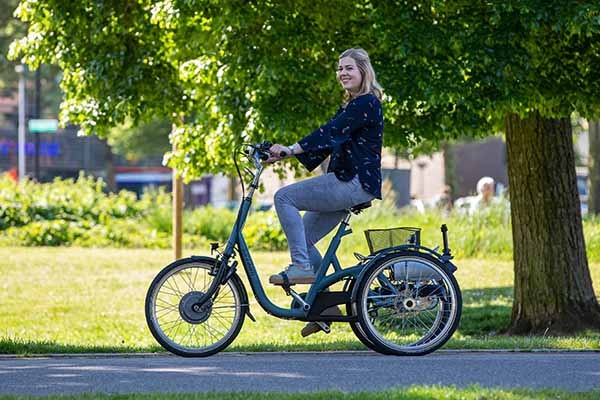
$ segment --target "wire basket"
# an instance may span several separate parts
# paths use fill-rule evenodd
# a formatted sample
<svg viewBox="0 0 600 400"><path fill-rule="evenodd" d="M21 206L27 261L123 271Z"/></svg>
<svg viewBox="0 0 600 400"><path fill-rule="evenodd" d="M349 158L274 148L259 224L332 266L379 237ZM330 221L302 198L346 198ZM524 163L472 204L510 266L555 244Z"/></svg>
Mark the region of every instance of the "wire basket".
<svg viewBox="0 0 600 400"><path fill-rule="evenodd" d="M420 246L420 228L408 227L397 227L399 228L379 229L372 229L364 231L371 255L383 249L397 246L405 244L410 244Z"/></svg>

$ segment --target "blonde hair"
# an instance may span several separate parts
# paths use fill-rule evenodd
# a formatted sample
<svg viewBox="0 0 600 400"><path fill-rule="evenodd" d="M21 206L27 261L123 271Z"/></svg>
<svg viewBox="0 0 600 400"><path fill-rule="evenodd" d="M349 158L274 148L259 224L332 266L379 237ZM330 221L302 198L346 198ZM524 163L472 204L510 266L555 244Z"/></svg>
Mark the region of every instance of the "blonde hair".
<svg viewBox="0 0 600 400"><path fill-rule="evenodd" d="M374 95L381 100L383 93L383 89L376 79L376 75L367 52L361 48L350 48L341 53L339 59L346 57L352 58L355 62L361 74L362 80L361 86L359 91L356 95L356 97L369 93ZM354 97L346 90L346 102L351 100Z"/></svg>

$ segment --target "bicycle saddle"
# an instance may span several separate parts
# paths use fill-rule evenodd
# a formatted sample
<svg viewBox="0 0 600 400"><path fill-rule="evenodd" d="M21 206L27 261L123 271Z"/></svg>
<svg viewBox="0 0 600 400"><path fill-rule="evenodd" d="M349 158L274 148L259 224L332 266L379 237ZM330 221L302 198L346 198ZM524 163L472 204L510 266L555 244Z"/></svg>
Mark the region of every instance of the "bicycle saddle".
<svg viewBox="0 0 600 400"><path fill-rule="evenodd" d="M371 201L367 201L369 202L360 203L349 208L350 211L355 214L359 214L363 210L368 208L372 206L372 202Z"/></svg>

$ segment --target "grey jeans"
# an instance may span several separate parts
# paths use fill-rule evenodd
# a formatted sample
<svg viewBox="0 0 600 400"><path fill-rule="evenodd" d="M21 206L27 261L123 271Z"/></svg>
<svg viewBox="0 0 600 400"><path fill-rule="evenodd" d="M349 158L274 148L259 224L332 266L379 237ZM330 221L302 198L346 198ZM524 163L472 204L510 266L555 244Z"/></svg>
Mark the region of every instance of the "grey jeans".
<svg viewBox="0 0 600 400"><path fill-rule="evenodd" d="M365 191L362 187L357 176L347 182L340 181L333 172L322 175L291 184L280 189L275 193L274 200L275 207L289 246L292 264L304 267L311 265L316 270L320 265L322 258L315 245L318 241L329 233L346 215L346 209L358 204L372 200L374 196ZM306 211L302 218L299 211Z"/></svg>

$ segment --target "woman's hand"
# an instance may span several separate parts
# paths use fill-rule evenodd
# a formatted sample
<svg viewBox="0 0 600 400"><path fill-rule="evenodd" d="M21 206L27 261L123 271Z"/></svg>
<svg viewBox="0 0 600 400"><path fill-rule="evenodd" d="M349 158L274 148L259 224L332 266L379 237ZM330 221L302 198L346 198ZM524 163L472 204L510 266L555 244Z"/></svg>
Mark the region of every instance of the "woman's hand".
<svg viewBox="0 0 600 400"><path fill-rule="evenodd" d="M289 157L292 155L289 147L279 144L274 144L269 148L270 156L264 163L273 163Z"/></svg>

